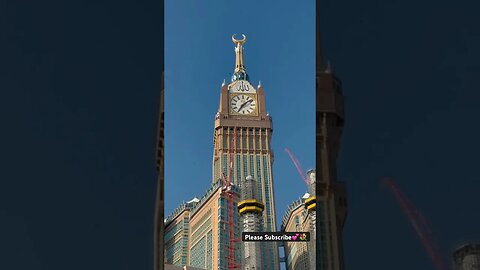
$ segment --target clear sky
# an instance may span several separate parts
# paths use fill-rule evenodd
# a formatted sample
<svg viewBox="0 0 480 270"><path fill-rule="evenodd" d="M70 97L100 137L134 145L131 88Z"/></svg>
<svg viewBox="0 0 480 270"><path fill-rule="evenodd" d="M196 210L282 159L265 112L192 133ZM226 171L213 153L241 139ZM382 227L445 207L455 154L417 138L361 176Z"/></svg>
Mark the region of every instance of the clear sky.
<svg viewBox="0 0 480 270"><path fill-rule="evenodd" d="M220 89L223 78L229 82L235 63L234 45L230 38L234 33L247 35L244 59L251 83L257 87L259 79L264 87L267 110L273 118L274 129L272 145L275 155L273 169L278 227L287 206L306 192L306 187L283 148L289 147L305 169L315 167L315 47L314 2L276 1L274 6L267 2L249 1L204 1L187 0L177 1L170 0L165 3L166 16L165 21L165 208L167 215L183 201L187 201L196 196L202 196L211 183L212 174L213 134L213 121L219 105Z"/></svg>

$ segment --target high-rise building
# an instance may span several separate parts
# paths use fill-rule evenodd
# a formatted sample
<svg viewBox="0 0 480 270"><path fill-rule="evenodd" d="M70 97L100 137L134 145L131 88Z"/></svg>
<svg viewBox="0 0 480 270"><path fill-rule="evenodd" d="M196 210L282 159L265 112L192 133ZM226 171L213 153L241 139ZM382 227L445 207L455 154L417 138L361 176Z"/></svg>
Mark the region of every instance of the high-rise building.
<svg viewBox="0 0 480 270"><path fill-rule="evenodd" d="M242 230L276 232L276 226L272 167L273 161L273 153L270 146L272 131L272 120L266 110L264 93L261 84L256 88L250 83L243 60L243 45L247 39L243 34L243 39L239 40L232 36L232 40L235 44L236 65L230 84L224 82L221 87L219 108L215 117L214 128L213 173L211 188L202 197L183 204L172 213L165 221L164 241L165 245L165 263L182 266L186 265L206 269L227 270L230 263L243 269L279 270L279 258L277 242L263 242L243 244L239 243ZM228 177L232 184L228 189L232 191L232 197L227 193L225 184ZM242 182L244 188L241 203L239 186ZM228 199L232 198L233 206Z"/></svg>
<svg viewBox="0 0 480 270"><path fill-rule="evenodd" d="M288 242L284 242L284 249L286 268L289 270L303 270L316 269L310 266L310 258L315 256L315 254L310 254L308 248L308 242L295 242L292 241ZM309 231L308 227L310 224L308 214L304 206L304 199L302 198L296 200L288 206L282 222L281 230L285 232L302 232Z"/></svg>
<svg viewBox="0 0 480 270"><path fill-rule="evenodd" d="M304 270L315 269L316 263L316 234L316 196L314 195L315 189L316 176L315 170L310 170L307 172L308 186L308 191L302 198L295 201L288 206L282 222L281 230L285 232L310 232L311 236L309 242L284 242L284 248L286 268L290 270Z"/></svg>
<svg viewBox="0 0 480 270"><path fill-rule="evenodd" d="M220 178L222 174L226 174L230 164L234 167L232 181L235 185L250 175L257 181L259 197L266 207L263 215L262 230L272 232L276 231L276 223L272 167L273 163L273 152L271 148L272 126L272 120L266 110L265 95L261 84L256 88L250 83L244 62L243 45L247 40L243 34L243 39L238 40L232 35L232 40L236 45L235 50L236 62L233 76L229 84L224 83L221 88L219 108L215 118L214 133L213 172L213 181ZM279 257L277 243L271 242L262 244L262 251L263 265L262 270L279 270ZM230 161L230 144L235 133L236 135L236 143L235 156Z"/></svg>
<svg viewBox="0 0 480 270"><path fill-rule="evenodd" d="M456 249L453 255L454 263L454 270L480 270L480 244L466 244Z"/></svg>
<svg viewBox="0 0 480 270"><path fill-rule="evenodd" d="M180 266L190 266L209 270L213 269L224 270L228 270L228 250L229 240L227 215L228 211L228 200L226 195L222 192L223 180L218 180L210 186L204 195L199 198L195 198L188 202L182 204L169 215L165 221L165 263ZM240 245L236 245L234 263L240 266L243 259L242 251ZM235 206L239 199L239 190L233 185L234 200ZM240 239L240 226L235 226L234 237ZM240 223L239 213L234 211L233 219L236 224Z"/></svg>
<svg viewBox="0 0 480 270"><path fill-rule="evenodd" d="M188 244L189 237L188 236L189 232L190 214L192 209L199 200L195 198L190 201L181 205L166 219L165 234L164 238L165 244L164 255L166 264L170 264L179 266L183 266L187 265L189 247Z"/></svg>
<svg viewBox="0 0 480 270"><path fill-rule="evenodd" d="M344 101L341 82L334 74L329 64L324 67L320 43L319 24L319 1L317 1L316 19L317 23L316 38L316 71L316 128L316 152L317 158L316 171L316 222L317 226L316 235L317 269L330 270L344 270L343 247L343 229L347 214L346 188L344 183L338 180L336 163L340 147L340 142L344 121Z"/></svg>
<svg viewBox="0 0 480 270"><path fill-rule="evenodd" d="M336 162L339 150L341 133L343 126L343 96L341 90L341 83L339 79L334 76L329 68L317 73L317 122L317 170L316 200L317 218L317 249L320 267L319 269L340 270L344 268L343 257L342 233L346 218L347 210L346 190L345 183L338 180Z"/></svg>

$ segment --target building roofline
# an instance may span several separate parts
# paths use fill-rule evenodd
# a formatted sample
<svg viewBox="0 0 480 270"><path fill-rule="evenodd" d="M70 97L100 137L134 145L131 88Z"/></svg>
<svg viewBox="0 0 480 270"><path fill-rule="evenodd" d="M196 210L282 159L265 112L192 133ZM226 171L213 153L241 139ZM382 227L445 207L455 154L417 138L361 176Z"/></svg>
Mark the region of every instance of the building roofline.
<svg viewBox="0 0 480 270"><path fill-rule="evenodd" d="M299 207L304 205L304 200L301 198L299 198L291 203L287 208L287 210L286 210L282 220L281 231L285 230L287 224L289 219L293 212L294 211L299 208Z"/></svg>
<svg viewBox="0 0 480 270"><path fill-rule="evenodd" d="M200 198L196 197L188 202L184 202L179 206L170 214L168 216L165 221L165 226L167 226L170 222L176 218L185 211L190 211L192 216L207 202L210 197L214 195L217 190L223 186L223 180L219 179L209 187L205 193ZM238 188L234 186L234 190L238 193Z"/></svg>
<svg viewBox="0 0 480 270"><path fill-rule="evenodd" d="M462 252L470 248L474 249L478 249L480 252L480 243L465 243L458 246L454 249L454 255Z"/></svg>

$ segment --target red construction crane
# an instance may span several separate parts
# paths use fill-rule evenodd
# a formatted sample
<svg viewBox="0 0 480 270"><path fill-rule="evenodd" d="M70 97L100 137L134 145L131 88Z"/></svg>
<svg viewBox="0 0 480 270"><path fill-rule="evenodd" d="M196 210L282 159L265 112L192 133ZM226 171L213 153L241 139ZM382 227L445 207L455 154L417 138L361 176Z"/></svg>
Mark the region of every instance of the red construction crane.
<svg viewBox="0 0 480 270"><path fill-rule="evenodd" d="M309 182L306 176L305 175L304 171L301 166L300 163L288 148L285 148L285 150L294 164L300 176L304 182L308 187L309 183Z"/></svg>
<svg viewBox="0 0 480 270"><path fill-rule="evenodd" d="M437 270L448 270L444 262L442 257L439 255L438 251L433 243L431 233L426 222L426 220L420 212L415 209L415 208L401 192L396 183L391 179L386 178L382 181L384 181L388 187L392 190L393 194L407 216L411 224L414 228L423 245L434 264Z"/></svg>
<svg viewBox="0 0 480 270"><path fill-rule="evenodd" d="M234 216L233 208L234 200L234 193L232 189L233 166L233 162L235 157L236 145L236 132L237 128L235 126L233 134L233 137L231 141L229 152L230 152L230 161L227 179L225 179L225 175L223 174L224 185L222 188L222 195L226 196L228 200L228 237L229 235L227 262L228 260L228 269L237 269L241 266L235 263L235 248L234 243L240 242L235 237L234 233L235 229Z"/></svg>

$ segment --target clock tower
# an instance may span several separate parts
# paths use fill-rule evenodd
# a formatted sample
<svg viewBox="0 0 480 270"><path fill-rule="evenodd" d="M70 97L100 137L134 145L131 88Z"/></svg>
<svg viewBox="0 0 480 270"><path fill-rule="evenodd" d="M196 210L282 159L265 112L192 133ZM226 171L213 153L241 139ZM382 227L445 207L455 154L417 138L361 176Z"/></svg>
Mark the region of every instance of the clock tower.
<svg viewBox="0 0 480 270"><path fill-rule="evenodd" d="M266 110L265 95L261 83L256 88L250 83L243 59L243 46L246 41L246 36L239 40L233 35L232 40L236 46L235 49L236 61L234 73L229 84L224 81L221 88L219 109L215 117L213 142L214 146L213 155L213 183L221 178L223 174L228 175L228 170L231 165L233 169L232 179L233 185L239 185L247 176L251 176L258 182L258 194L265 206L262 228L263 231L277 231L276 224L272 167L274 156L271 146L271 140L273 129L272 120ZM270 242L262 244L262 252L263 270L279 270L279 257L277 243ZM231 145L234 134L236 138L236 143L234 151L234 159L230 160Z"/></svg>

